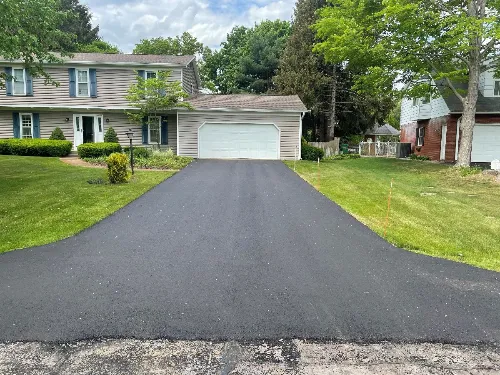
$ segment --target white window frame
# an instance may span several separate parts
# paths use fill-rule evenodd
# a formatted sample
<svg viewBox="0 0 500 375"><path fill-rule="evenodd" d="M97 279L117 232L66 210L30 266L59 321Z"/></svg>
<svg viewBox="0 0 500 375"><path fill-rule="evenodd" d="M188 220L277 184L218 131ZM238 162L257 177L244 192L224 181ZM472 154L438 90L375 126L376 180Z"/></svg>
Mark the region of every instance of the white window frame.
<svg viewBox="0 0 500 375"><path fill-rule="evenodd" d="M416 144L417 142L417 147L422 147L424 142L423 143L425 134L421 136L421 132L426 132L422 129L424 129L424 127L418 127L417 130L417 137Z"/></svg>
<svg viewBox="0 0 500 375"><path fill-rule="evenodd" d="M148 79L152 79L150 78L147 77L148 73L153 73L155 74L155 78L158 78L158 70L154 70L148 69L150 70L145 70L145 77L146 81Z"/></svg>
<svg viewBox="0 0 500 375"><path fill-rule="evenodd" d="M12 80L11 78L12 86L12 94L15 96L26 96L27 89L26 70L25 68L18 68L12 67ZM23 72L24 93L16 93L15 90L15 70L22 70Z"/></svg>
<svg viewBox="0 0 500 375"><path fill-rule="evenodd" d="M76 86L76 96L79 97L90 97L90 74L89 69L84 69L76 68L75 71L76 80L75 78ZM79 72L83 72L83 71L87 72L87 82L81 82L87 84L87 88L88 90L87 95L83 95L79 94L79 83L80 85L79 78Z"/></svg>
<svg viewBox="0 0 500 375"><path fill-rule="evenodd" d="M20 113L19 116L19 127L20 139L33 139L34 137L34 135L33 130L34 132L33 114L31 113ZM25 138L23 135L23 120L22 122L23 116L28 116L30 117L31 127L31 138Z"/></svg>
<svg viewBox="0 0 500 375"><path fill-rule="evenodd" d="M420 98L412 98L412 106L414 107L418 107L420 104Z"/></svg>
<svg viewBox="0 0 500 375"><path fill-rule="evenodd" d="M496 97L500 97L500 91L499 94L495 95L495 88L496 82L500 82L500 79L494 79L493 82L493 96Z"/></svg>
<svg viewBox="0 0 500 375"><path fill-rule="evenodd" d="M148 119L148 144L153 145L161 144L161 135L162 137L161 130L161 116L149 116ZM153 118L158 118L158 125L159 141L158 143L154 142L151 141L151 129L150 125Z"/></svg>

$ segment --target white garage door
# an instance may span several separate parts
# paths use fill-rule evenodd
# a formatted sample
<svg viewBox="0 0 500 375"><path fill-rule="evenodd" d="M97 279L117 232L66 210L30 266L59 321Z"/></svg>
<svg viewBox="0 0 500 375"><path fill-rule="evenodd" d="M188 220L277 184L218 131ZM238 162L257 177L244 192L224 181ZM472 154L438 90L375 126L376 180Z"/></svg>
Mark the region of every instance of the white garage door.
<svg viewBox="0 0 500 375"><path fill-rule="evenodd" d="M236 124L214 123L205 123L199 130L199 158L206 158L231 159L279 159L279 130L272 124L256 124L246 123Z"/></svg>
<svg viewBox="0 0 500 375"><path fill-rule="evenodd" d="M472 162L490 162L495 159L500 159L500 125L488 125L476 124L474 128L473 137L471 159Z"/></svg>

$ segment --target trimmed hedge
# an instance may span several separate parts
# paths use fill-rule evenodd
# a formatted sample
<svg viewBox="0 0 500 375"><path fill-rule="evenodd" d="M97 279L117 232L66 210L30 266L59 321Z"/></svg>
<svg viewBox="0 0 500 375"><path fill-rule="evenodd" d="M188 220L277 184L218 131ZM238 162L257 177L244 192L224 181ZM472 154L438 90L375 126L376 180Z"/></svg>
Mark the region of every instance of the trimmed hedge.
<svg viewBox="0 0 500 375"><path fill-rule="evenodd" d="M48 138L51 140L66 140L66 139L62 130L58 127L56 127L52 132L50 137Z"/></svg>
<svg viewBox="0 0 500 375"><path fill-rule="evenodd" d="M125 154L121 153L112 153L106 160L108 168L108 176L110 183L114 184L127 182L130 176L127 170L128 160Z"/></svg>
<svg viewBox="0 0 500 375"><path fill-rule="evenodd" d="M80 158L95 158L103 156L108 156L114 153L121 153L122 149L121 145L117 143L110 143L102 142L100 143L86 143L82 144L77 147L78 154Z"/></svg>
<svg viewBox="0 0 500 375"><path fill-rule="evenodd" d="M66 156L71 152L72 144L70 141L58 140L36 139L6 139L4 140L0 140L0 154L5 155L34 156L38 156L59 157Z"/></svg>
<svg viewBox="0 0 500 375"><path fill-rule="evenodd" d="M301 151L301 158L302 160L306 160L317 161L319 157L320 161L324 156L324 150L320 149L320 148L312 146L307 143L304 138L302 138Z"/></svg>
<svg viewBox="0 0 500 375"><path fill-rule="evenodd" d="M119 143L119 141L116 133L113 127L109 127L104 136L104 142L109 143Z"/></svg>

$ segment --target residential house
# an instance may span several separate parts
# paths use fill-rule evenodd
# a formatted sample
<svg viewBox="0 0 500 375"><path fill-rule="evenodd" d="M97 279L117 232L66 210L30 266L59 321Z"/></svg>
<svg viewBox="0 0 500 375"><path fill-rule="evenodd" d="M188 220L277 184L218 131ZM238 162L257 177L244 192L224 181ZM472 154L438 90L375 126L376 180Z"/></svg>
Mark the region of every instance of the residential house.
<svg viewBox="0 0 500 375"><path fill-rule="evenodd" d="M426 98L404 99L401 106L401 142L411 143L413 149L416 154L429 156L433 160L439 160L449 162L455 162L458 157L460 134L460 125L463 109L461 101L453 94L443 95L436 98ZM500 79L495 79L492 71L488 71L481 74L476 113L476 123L474 128L471 158L471 163L490 163L495 159L500 159ZM467 89L467 85L461 85L460 88Z"/></svg>
<svg viewBox="0 0 500 375"><path fill-rule="evenodd" d="M171 148L177 155L206 158L291 159L300 154L302 118L307 109L297 96L237 95L208 95L200 93L200 80L195 56L144 55L77 53L71 58L65 58L63 64L46 65L46 71L58 82L60 86L45 85L43 78L32 78L20 62L0 61L1 68L13 79L7 81L5 89L0 89L0 138L48 138L55 127L60 127L75 147L85 142L102 142L108 127L113 127L117 133L120 143L127 146L128 140L125 133L129 128L135 132L134 145L145 146L159 143L166 148ZM171 71L171 79L182 82L182 87L191 96L187 99L195 110L176 109L149 120L158 121L158 126L138 125L130 123L124 111L132 109L125 98L128 89L136 80L137 74L147 79L155 76L159 70Z"/></svg>

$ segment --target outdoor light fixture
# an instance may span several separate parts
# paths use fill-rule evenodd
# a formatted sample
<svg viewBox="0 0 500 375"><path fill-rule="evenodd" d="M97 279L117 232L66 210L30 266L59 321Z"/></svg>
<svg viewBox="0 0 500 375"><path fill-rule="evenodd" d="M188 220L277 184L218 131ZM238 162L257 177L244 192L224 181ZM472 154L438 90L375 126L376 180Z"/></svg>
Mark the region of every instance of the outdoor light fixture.
<svg viewBox="0 0 500 375"><path fill-rule="evenodd" d="M106 118L105 122L106 120L106 123L109 123L110 119L109 121L109 118Z"/></svg>
<svg viewBox="0 0 500 375"><path fill-rule="evenodd" d="M130 162L132 174L134 174L133 157L133 147L132 143L134 134L131 128L130 130L125 133L128 138L130 141ZM109 120L110 119L105 120L108 122Z"/></svg>
<svg viewBox="0 0 500 375"><path fill-rule="evenodd" d="M65 122L69 122L70 119L67 117L66 119L65 117Z"/></svg>

